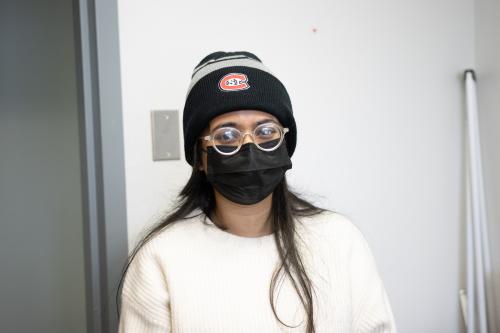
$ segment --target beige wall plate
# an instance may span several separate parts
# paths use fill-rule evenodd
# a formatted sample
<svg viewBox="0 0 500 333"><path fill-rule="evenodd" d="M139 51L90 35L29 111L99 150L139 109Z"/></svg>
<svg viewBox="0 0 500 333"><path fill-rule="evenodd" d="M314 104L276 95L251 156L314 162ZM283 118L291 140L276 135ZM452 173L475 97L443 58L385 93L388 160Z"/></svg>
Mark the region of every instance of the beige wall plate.
<svg viewBox="0 0 500 333"><path fill-rule="evenodd" d="M154 161L165 160L180 160L179 127L179 114L178 110L153 110L151 113L152 139L153 159Z"/></svg>

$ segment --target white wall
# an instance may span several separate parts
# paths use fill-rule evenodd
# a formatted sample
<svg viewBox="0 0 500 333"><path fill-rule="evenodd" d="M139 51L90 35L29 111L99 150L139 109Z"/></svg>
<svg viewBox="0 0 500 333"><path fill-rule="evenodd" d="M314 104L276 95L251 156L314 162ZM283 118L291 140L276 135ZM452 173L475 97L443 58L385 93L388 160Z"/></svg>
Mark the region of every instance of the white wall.
<svg viewBox="0 0 500 333"><path fill-rule="evenodd" d="M346 214L363 230L373 250L390 298L400 332L460 332L463 328L457 291L464 285L463 139L464 114L462 82L462 71L474 64L473 0L443 1L339 1L316 0L305 2L289 1L218 2L196 1L171 2L152 0L121 0L119 5L128 209L130 248L135 244L142 229L154 222L160 212L166 208L187 179L190 169L185 161L151 162L150 109L182 109L192 69L208 52L242 50L254 52L283 81L291 96L298 127L298 146L293 158L294 167L289 174L292 184L319 204Z"/></svg>
<svg viewBox="0 0 500 333"><path fill-rule="evenodd" d="M479 116L481 135L487 211L489 226L489 239L491 248L497 306L496 327L500 330L500 208L498 204L500 196L500 151L498 147L500 140L500 93L500 2L488 0L476 0L475 5L475 28L477 81L479 112Z"/></svg>

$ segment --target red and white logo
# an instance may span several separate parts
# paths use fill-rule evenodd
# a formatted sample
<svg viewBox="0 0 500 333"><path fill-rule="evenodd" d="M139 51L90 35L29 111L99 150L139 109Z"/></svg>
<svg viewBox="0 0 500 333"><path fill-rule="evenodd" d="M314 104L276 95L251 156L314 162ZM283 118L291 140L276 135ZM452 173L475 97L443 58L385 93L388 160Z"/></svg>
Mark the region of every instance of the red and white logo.
<svg viewBox="0 0 500 333"><path fill-rule="evenodd" d="M219 82L219 88L223 91L234 91L245 90L251 87L248 83L248 79L247 75L240 73L230 73L221 78Z"/></svg>

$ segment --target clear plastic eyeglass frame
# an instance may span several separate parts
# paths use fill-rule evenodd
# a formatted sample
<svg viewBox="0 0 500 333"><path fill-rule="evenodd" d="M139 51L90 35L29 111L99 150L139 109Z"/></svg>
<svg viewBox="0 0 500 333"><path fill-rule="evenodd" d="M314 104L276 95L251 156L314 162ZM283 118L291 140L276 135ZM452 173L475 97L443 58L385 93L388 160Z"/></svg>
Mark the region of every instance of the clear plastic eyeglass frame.
<svg viewBox="0 0 500 333"><path fill-rule="evenodd" d="M251 131L242 132L236 128L232 127L222 127L217 129L207 136L201 137L201 139L207 141L211 142L213 147L219 154L224 155L232 155L237 153L240 149L246 135L250 135L254 144L261 150L268 152L276 150L282 143L284 139L285 134L289 132L289 128L285 127L281 127L280 125L270 122L272 123L267 123L261 124L257 126ZM239 139L237 148L233 151L229 152L224 152L217 148L217 144L215 142L215 137L214 133L224 130L230 130L235 131L239 134ZM278 143L274 146L270 148L265 148L257 144L256 137L256 131L262 128L271 126L277 128L280 132L280 137Z"/></svg>

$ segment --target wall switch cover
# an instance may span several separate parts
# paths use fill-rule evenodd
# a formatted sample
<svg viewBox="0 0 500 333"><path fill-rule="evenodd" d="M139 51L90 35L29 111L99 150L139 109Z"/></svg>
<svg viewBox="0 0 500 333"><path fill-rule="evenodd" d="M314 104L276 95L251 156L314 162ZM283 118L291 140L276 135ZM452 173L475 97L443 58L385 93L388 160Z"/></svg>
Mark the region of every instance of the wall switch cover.
<svg viewBox="0 0 500 333"><path fill-rule="evenodd" d="M153 151L153 161L166 160L180 160L179 125L179 114L178 110L155 110L151 112L152 135Z"/></svg>

